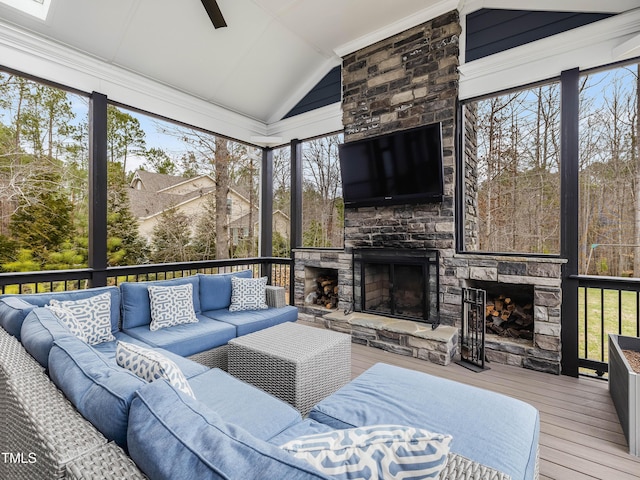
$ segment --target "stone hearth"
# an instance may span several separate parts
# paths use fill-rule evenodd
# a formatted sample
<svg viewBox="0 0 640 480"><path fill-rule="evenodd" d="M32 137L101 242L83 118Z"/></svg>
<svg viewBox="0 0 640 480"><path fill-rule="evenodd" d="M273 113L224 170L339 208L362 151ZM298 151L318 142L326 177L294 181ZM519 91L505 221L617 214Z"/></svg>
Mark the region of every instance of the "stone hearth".
<svg viewBox="0 0 640 480"><path fill-rule="evenodd" d="M352 338L352 342L382 349L394 353L418 358L442 365L448 365L456 354L458 342L458 329L450 326L440 326L433 331L430 324L358 312L353 312L346 315L342 312L334 312L324 316L325 326L330 329L350 334Z"/></svg>

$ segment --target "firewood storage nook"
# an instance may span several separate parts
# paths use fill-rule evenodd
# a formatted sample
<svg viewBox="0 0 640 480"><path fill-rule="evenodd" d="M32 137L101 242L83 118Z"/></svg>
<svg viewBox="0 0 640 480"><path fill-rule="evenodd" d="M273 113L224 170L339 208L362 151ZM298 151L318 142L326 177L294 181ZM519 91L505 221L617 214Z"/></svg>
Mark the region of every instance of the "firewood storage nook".
<svg viewBox="0 0 640 480"><path fill-rule="evenodd" d="M486 359L491 362L515 365L552 373L559 373L560 365L561 332L560 313L562 298L560 271L562 262L557 259L529 258L519 257L461 256L456 258L456 262L459 266L456 270L462 288L474 288L486 291L486 325L485 348Z"/></svg>

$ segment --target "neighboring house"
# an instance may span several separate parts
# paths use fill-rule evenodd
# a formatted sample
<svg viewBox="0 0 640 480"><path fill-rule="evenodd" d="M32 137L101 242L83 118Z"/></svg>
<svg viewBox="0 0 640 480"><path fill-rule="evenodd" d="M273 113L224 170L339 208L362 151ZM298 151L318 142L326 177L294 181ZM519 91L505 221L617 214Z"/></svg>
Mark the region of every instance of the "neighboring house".
<svg viewBox="0 0 640 480"><path fill-rule="evenodd" d="M128 191L132 214L138 218L140 235L150 242L152 237L154 228L160 220L163 212L174 209L188 216L194 217L203 213L207 202L213 202L215 191L215 180L209 175L202 175L191 178L187 178L139 170L135 172ZM237 246L240 240L248 236L250 221L254 223L254 238L258 238L259 228L259 209L255 204L252 209L247 193L242 192L240 187L230 187L227 199L227 217L231 245ZM273 213L273 229L289 239L289 217L279 210Z"/></svg>

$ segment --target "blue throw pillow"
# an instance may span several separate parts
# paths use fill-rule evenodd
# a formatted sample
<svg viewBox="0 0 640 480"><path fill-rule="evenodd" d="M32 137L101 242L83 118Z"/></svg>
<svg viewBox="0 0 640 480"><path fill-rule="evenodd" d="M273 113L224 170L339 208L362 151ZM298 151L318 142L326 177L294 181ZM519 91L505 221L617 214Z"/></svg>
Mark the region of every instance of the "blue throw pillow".
<svg viewBox="0 0 640 480"><path fill-rule="evenodd" d="M305 460L322 472L337 479L359 480L424 479L437 479L447 463L451 436L442 434L435 434L423 429L393 425L377 425L328 432L304 436L286 443L280 447L297 457Z"/></svg>

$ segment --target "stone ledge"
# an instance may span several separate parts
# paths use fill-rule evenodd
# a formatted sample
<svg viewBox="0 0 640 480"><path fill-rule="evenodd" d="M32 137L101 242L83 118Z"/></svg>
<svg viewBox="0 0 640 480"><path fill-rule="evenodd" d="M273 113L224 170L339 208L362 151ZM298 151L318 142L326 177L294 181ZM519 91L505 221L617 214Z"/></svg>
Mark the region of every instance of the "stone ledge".
<svg viewBox="0 0 640 480"><path fill-rule="evenodd" d="M353 342L363 344L399 354L427 360L440 365L448 365L456 353L458 342L458 329L452 326L440 325L435 330L428 324L364 313L354 312L346 315L341 312L331 312L323 317L326 327L335 330L351 334Z"/></svg>

